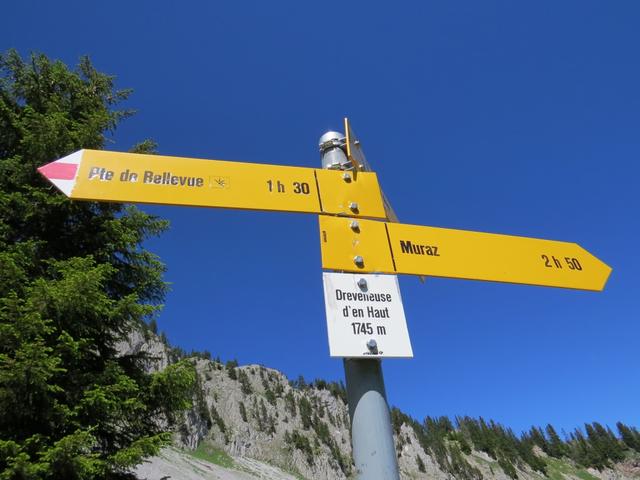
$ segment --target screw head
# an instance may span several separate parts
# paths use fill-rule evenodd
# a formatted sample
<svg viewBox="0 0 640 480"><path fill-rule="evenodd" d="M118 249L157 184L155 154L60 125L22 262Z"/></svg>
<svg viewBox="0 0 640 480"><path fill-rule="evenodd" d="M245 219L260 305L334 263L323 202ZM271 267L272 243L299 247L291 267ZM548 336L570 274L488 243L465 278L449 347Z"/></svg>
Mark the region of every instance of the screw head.
<svg viewBox="0 0 640 480"><path fill-rule="evenodd" d="M358 255L353 258L354 263L358 266L362 266L364 264L364 260L362 256Z"/></svg>
<svg viewBox="0 0 640 480"><path fill-rule="evenodd" d="M357 211L358 209L358 203L356 202L350 202L349 204L349 208L353 211Z"/></svg>
<svg viewBox="0 0 640 480"><path fill-rule="evenodd" d="M354 220L350 222L350 228L354 231L359 231L360 228L359 223L358 221Z"/></svg>
<svg viewBox="0 0 640 480"><path fill-rule="evenodd" d="M375 339L371 339L369 340L368 340L366 345L369 350L372 351L378 350L377 349L377 343Z"/></svg>
<svg viewBox="0 0 640 480"><path fill-rule="evenodd" d="M366 288L367 287L367 283L366 279L362 278L358 280L357 285L362 289Z"/></svg>
<svg viewBox="0 0 640 480"><path fill-rule="evenodd" d="M346 172L344 173L343 173L342 177L345 182L350 182L352 178L351 179L351 175L347 172Z"/></svg>

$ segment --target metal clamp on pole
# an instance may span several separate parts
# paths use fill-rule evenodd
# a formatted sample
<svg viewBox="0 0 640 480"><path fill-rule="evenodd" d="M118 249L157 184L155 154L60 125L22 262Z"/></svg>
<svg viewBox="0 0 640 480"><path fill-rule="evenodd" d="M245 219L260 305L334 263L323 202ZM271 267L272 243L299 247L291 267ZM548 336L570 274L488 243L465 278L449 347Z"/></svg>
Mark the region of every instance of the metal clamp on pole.
<svg viewBox="0 0 640 480"><path fill-rule="evenodd" d="M346 154L346 136L340 133L333 131L329 131L322 135L319 141L319 147L321 154L322 166L325 169L340 170L350 170L353 168Z"/></svg>
<svg viewBox="0 0 640 480"><path fill-rule="evenodd" d="M347 394L351 426L353 456L358 480L400 480L389 407L387 401L380 359L344 358L344 364ZM320 138L319 144L323 169L352 170L353 166L346 155L345 136L339 132L329 131ZM351 222L350 228L356 231L359 227L358 222ZM355 263L363 261L362 257L353 259ZM376 343L366 346L371 349L377 347Z"/></svg>

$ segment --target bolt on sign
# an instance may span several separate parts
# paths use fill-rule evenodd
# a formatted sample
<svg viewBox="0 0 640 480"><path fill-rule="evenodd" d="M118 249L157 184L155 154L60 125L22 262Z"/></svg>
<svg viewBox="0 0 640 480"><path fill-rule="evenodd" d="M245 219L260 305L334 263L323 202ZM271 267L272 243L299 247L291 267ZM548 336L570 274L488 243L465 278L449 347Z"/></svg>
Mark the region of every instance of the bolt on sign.
<svg viewBox="0 0 640 480"><path fill-rule="evenodd" d="M264 210L338 215L356 217L385 218L385 212L376 173L359 173L357 179L338 171L310 168L198 159L92 150L81 150L68 156L39 168L39 172L71 199L88 200Z"/></svg>
<svg viewBox="0 0 640 480"><path fill-rule="evenodd" d="M323 278L327 325L330 353L331 357L413 357L398 281L395 275L332 273L324 272Z"/></svg>

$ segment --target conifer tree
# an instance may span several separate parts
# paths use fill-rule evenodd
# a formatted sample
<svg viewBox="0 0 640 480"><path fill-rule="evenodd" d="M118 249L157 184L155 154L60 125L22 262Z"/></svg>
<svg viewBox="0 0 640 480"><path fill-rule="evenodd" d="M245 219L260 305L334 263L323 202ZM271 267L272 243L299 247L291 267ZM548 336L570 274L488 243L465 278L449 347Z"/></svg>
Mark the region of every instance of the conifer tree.
<svg viewBox="0 0 640 480"><path fill-rule="evenodd" d="M286 394L284 398L285 400L285 407L286 411L288 411L291 416L294 417L297 415L296 404L295 398L292 390L289 390L287 394Z"/></svg>
<svg viewBox="0 0 640 480"><path fill-rule="evenodd" d="M241 390L244 395L248 395L252 393L253 391L248 376L244 370L240 370L238 375L237 377L241 385Z"/></svg>
<svg viewBox="0 0 640 480"><path fill-rule="evenodd" d="M241 417L244 422L247 422L247 415L246 408L243 402L241 400L239 403L239 410Z"/></svg>
<svg viewBox="0 0 640 480"><path fill-rule="evenodd" d="M529 432L530 437L533 443L542 449L546 454L550 455L550 447L541 428L533 426Z"/></svg>
<svg viewBox="0 0 640 480"><path fill-rule="evenodd" d="M566 448L564 443L559 436L551 424L547 424L545 428L546 435L548 439L547 448L546 453L553 457L560 458L566 454Z"/></svg>
<svg viewBox="0 0 640 480"><path fill-rule="evenodd" d="M7 479L88 479L125 477L126 471L170 441L165 425L173 421L177 412L189 405L195 374L192 367L181 362L153 375L145 373L142 355L122 356L115 345L156 313L167 289L162 279L164 267L154 255L140 247L145 238L162 233L167 223L131 207L107 203L71 202L41 178L36 168L83 148L102 149L119 122L132 112L114 109L130 92L114 89L113 78L96 71L87 57L82 59L75 71L35 53L26 62L14 50L0 56L0 433L0 477ZM151 148L149 141L140 148Z"/></svg>
<svg viewBox="0 0 640 480"><path fill-rule="evenodd" d="M301 421L304 429L307 430L312 426L312 407L310 402L303 396L299 400L298 407L300 414Z"/></svg>
<svg viewBox="0 0 640 480"><path fill-rule="evenodd" d="M637 431L637 429L626 426L622 422L618 422L616 425L622 440L627 447L632 449L640 453L640 432Z"/></svg>

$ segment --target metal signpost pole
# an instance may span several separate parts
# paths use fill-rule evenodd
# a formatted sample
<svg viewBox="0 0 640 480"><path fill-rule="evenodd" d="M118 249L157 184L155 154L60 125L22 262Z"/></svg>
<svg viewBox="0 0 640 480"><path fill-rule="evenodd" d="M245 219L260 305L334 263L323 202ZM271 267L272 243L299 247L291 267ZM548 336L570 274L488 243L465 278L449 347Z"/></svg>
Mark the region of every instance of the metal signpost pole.
<svg viewBox="0 0 640 480"><path fill-rule="evenodd" d="M389 409L386 396L380 359L367 359L345 358L344 364L347 394L351 424L353 456L358 480L400 480ZM320 138L320 148L323 168L345 170L351 166L344 151L345 136L337 132L327 132Z"/></svg>

